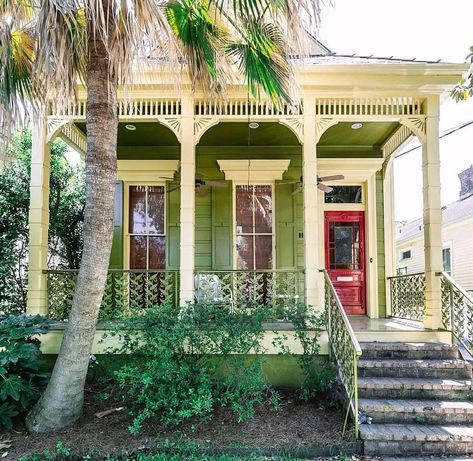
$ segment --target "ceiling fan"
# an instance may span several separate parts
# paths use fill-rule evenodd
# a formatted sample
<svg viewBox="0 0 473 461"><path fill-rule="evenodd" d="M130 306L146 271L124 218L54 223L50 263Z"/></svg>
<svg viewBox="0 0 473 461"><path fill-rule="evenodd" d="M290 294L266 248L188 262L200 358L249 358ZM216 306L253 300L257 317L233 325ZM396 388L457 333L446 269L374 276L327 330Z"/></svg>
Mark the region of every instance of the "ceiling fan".
<svg viewBox="0 0 473 461"><path fill-rule="evenodd" d="M228 183L224 181L212 180L204 180L201 173L196 172L195 177L195 193L201 196L206 196L210 192L209 187L225 188L228 187ZM175 191L180 189L180 184L167 190L168 193ZM164 179L168 181L173 181L175 178L167 177L162 177L159 179Z"/></svg>
<svg viewBox="0 0 473 461"><path fill-rule="evenodd" d="M326 181L330 181L343 180L345 175L330 175L332 176L317 177L317 188L325 193L328 193L332 192L333 188L323 183ZM301 177L299 181L295 180L291 181L283 181L282 184L299 184L298 188L293 191L291 195L295 195L303 191L303 177Z"/></svg>

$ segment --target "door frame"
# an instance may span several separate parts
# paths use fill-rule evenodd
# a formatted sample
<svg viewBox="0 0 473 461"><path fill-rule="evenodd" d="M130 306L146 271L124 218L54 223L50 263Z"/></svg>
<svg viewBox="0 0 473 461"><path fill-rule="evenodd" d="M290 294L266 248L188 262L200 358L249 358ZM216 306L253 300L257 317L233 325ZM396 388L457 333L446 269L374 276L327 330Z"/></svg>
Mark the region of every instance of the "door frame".
<svg viewBox="0 0 473 461"><path fill-rule="evenodd" d="M336 215L341 216L337 221L346 222L354 222L359 223L360 244L363 251L360 254L360 264L362 268L361 270L357 270L354 272L362 272L362 283L361 302L364 313L362 314L348 314L345 309L346 315L366 315L368 310L367 307L367 283L366 252L365 248L366 244L365 227L365 211L343 210L326 210L324 213L324 253L326 265L325 269L326 269L335 287L336 283L330 276L330 270L327 266L327 259L329 256L328 234L329 230L329 223L337 220ZM350 215L358 219L342 219L344 214ZM327 218L327 214L333 214L334 218L329 220ZM340 271L347 271L343 269L337 269Z"/></svg>
<svg viewBox="0 0 473 461"><path fill-rule="evenodd" d="M323 176L343 174L346 179L326 184L339 185L362 185L362 204L324 204L324 193L319 193L319 255L320 267L326 268L325 255L324 218L325 211L365 211L365 259L366 281L366 315L370 318L379 318L378 291L378 265L376 190L376 172L382 169L383 158L364 159L318 158L318 175ZM323 304L323 289L319 289L320 301ZM319 285L323 286L321 280Z"/></svg>

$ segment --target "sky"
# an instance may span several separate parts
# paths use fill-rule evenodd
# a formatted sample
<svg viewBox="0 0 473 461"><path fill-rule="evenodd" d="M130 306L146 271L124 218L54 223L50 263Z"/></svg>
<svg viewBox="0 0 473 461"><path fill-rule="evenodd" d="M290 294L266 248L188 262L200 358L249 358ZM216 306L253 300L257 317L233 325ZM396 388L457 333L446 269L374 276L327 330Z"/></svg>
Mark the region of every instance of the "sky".
<svg viewBox="0 0 473 461"><path fill-rule="evenodd" d="M394 1L382 0L333 0L333 6L324 6L319 34L319 39L332 51L343 54L352 54L401 57L434 60L441 59L446 62L464 62L470 46L473 46L473 0L398 0ZM442 206L458 199L460 184L457 174L473 164L473 124L440 141L442 200ZM417 149L395 160L394 166L395 186L396 220L401 221L415 219L422 216L422 188L421 149ZM448 98L441 107L440 132L473 119L473 98L458 104ZM418 143L414 142L403 150L408 150Z"/></svg>

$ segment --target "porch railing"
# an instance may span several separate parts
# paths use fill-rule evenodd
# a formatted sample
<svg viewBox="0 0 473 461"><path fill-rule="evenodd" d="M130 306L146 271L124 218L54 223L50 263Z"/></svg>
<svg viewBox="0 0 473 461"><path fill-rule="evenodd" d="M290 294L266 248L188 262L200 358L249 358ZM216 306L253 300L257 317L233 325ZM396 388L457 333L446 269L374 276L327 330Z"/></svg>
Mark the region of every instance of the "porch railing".
<svg viewBox="0 0 473 461"><path fill-rule="evenodd" d="M424 312L425 273L415 273L411 274L389 277L387 278L390 286L391 304L391 316L398 318L417 321L423 321Z"/></svg>
<svg viewBox="0 0 473 461"><path fill-rule="evenodd" d="M280 318L284 317L284 309L304 302L304 272L300 270L237 270L215 271L208 270L195 272L195 297L197 301L210 301L221 302L227 305L230 311L243 308L255 303L273 307Z"/></svg>
<svg viewBox="0 0 473 461"><path fill-rule="evenodd" d="M473 297L469 294L456 282L449 275L444 272L441 279L442 301L442 321L444 328L451 331L453 336L471 353L473 350L472 346L473 340Z"/></svg>
<svg viewBox="0 0 473 461"><path fill-rule="evenodd" d="M323 269L325 284L324 288L325 298L325 310L327 318L327 329L329 344L331 358L335 361L339 377L345 391L348 404L344 430L345 430L349 414L351 413L354 423L356 438L358 435L358 397L357 376L358 372L357 363L358 359L362 354L362 350L332 283L326 271Z"/></svg>
<svg viewBox="0 0 473 461"><path fill-rule="evenodd" d="M169 303L177 306L179 301L179 278L178 271L154 270L117 270L108 270L104 295L99 315L99 320L109 320L133 314L137 314L147 308L165 303ZM48 297L49 317L59 321L67 320L72 304L73 296L79 270L46 270L48 281Z"/></svg>

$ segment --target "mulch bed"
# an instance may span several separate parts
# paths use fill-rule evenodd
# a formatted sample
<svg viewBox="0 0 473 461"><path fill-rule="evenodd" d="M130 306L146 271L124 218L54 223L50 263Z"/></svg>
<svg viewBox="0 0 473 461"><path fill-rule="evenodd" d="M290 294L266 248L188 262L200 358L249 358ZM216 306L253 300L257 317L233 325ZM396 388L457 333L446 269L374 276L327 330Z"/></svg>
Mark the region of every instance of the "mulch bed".
<svg viewBox="0 0 473 461"><path fill-rule="evenodd" d="M165 428L157 422L148 422L139 435L131 435L128 429L131 419L124 410L99 419L94 414L120 405L113 401L102 402L93 397L101 390L89 386L86 391L83 419L70 428L54 434L32 435L20 428L9 433L12 444L6 459L13 460L48 449L54 451L58 439L75 453L124 454L151 447L167 440L182 443L193 443L203 447L230 448L240 447L263 448L286 450L333 445L344 442L353 441L353 434L349 433L342 439L344 416L340 410L331 406L329 401L322 399L318 402L306 403L295 400L289 393L283 397L282 411L277 413L266 407L258 408L255 417L243 423L238 423L234 414L226 408L217 408L213 419L192 431L191 423L179 428Z"/></svg>

